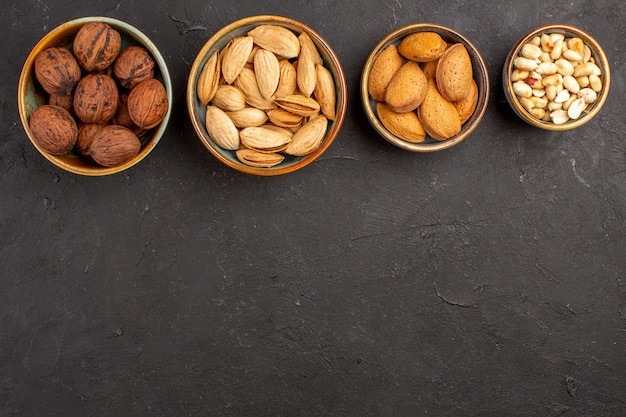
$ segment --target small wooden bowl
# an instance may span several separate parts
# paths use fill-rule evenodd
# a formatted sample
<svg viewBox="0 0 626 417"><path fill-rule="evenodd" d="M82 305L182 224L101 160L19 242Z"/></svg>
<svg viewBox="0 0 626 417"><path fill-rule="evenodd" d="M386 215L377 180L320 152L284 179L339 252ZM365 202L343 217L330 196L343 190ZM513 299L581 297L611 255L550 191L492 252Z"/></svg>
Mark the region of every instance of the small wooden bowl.
<svg viewBox="0 0 626 417"><path fill-rule="evenodd" d="M450 148L467 138L478 126L487 108L490 90L487 68L483 59L477 48L465 37L453 29L440 25L425 23L419 23L403 27L392 32L382 39L375 47L367 59L362 71L360 87L361 99L364 110L370 123L378 133L387 141L405 150L416 152L431 152ZM369 96L368 88L369 76L374 62L380 53L391 44L398 45L405 36L419 32L437 32L447 43L461 43L466 47L471 59L474 78L478 87L478 102L472 116L463 124L462 129L458 134L446 140L438 141L427 136L423 142L417 143L409 142L392 134L381 122L377 115L376 108L377 102Z"/></svg>
<svg viewBox="0 0 626 417"><path fill-rule="evenodd" d="M315 31L302 23L285 17L270 15L259 15L238 20L226 26L213 35L204 45L197 55L190 72L186 94L188 111L195 130L202 143L214 157L229 167L244 173L261 176L274 176L290 173L303 168L319 158L332 144L340 130L345 117L347 105L347 88L344 73L339 60L329 44ZM215 50L222 50L230 40L238 36L243 36L256 27L265 24L278 25L289 29L297 35L303 32L308 34L316 46L324 62L324 66L331 72L335 83L336 99L336 121L329 120L326 136L321 146L309 155L299 157L288 156L279 164L269 168L262 168L245 165L237 159L234 151L226 150L217 145L208 133L205 126L206 108L199 100L197 94L197 86L198 78L204 65Z"/></svg>
<svg viewBox="0 0 626 417"><path fill-rule="evenodd" d="M158 49L148 37L136 28L122 21L106 17L85 17L66 22L49 32L37 43L28 56L21 72L18 87L18 108L22 124L31 142L40 153L44 157L55 165L69 172L87 176L102 176L117 173L129 168L141 161L153 150L165 132L170 116L172 104L172 89L170 76L166 63ZM73 152L62 156L51 155L38 145L29 126L29 117L33 110L47 102L48 96L36 80L34 72L34 62L38 53L51 46L62 46L71 49L75 35L82 26L91 22L102 22L108 24L121 34L121 50L130 45L138 45L147 49L155 60L155 78L162 82L166 89L169 107L166 115L161 123L147 132L140 138L142 145L138 155L130 161L115 167L103 167Z"/></svg>
<svg viewBox="0 0 626 417"><path fill-rule="evenodd" d="M591 36L579 28L565 24L551 24L538 27L525 34L513 47L507 56L503 69L502 82L506 98L511 107L520 118L529 124L542 129L554 131L565 131L579 127L588 122L597 115L607 98L610 87L610 69L608 60L600 44ZM589 106L579 118L571 120L562 124L557 124L539 119L528 112L521 104L513 89L511 78L514 68L513 61L519 54L522 47L532 39L545 33L560 33L568 37L579 37L590 48L596 63L602 71L602 89L598 94L597 100Z"/></svg>

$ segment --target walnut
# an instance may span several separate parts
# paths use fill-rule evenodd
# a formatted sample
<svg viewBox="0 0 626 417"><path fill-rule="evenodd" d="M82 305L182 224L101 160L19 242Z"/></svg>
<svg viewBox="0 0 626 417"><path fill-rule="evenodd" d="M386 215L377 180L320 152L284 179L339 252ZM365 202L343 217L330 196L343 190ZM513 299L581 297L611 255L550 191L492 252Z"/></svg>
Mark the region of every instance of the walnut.
<svg viewBox="0 0 626 417"><path fill-rule="evenodd" d="M83 156L90 156L90 146L96 133L97 133L105 127L105 125L97 124L84 123L79 127L78 132L76 143L74 148L77 153Z"/></svg>
<svg viewBox="0 0 626 417"><path fill-rule="evenodd" d="M77 139L77 126L73 117L64 109L60 107L51 105L43 105L32 111L29 120L29 126L35 140L45 151L52 155L64 155L70 152L73 148Z"/></svg>
<svg viewBox="0 0 626 417"><path fill-rule="evenodd" d="M50 47L37 54L34 63L35 77L47 93L52 94L71 95L81 76L81 69L76 59L68 49L61 47Z"/></svg>
<svg viewBox="0 0 626 417"><path fill-rule="evenodd" d="M164 86L158 79L152 78L142 82L130 91L128 99L128 108L129 114L134 123L141 128L148 129L155 127L164 119L167 113L169 104L166 91Z"/></svg>
<svg viewBox="0 0 626 417"><path fill-rule="evenodd" d="M153 78L155 62L149 53L145 48L138 46L128 46L120 53L114 64L114 73L120 84L123 88L131 89L141 82L147 79Z"/></svg>
<svg viewBox="0 0 626 417"><path fill-rule="evenodd" d="M73 48L74 54L80 65L88 71L100 71L105 69L111 65L117 57L120 51L121 45L121 34L107 24L102 22L92 22L86 24L79 30L74 39Z"/></svg>
<svg viewBox="0 0 626 417"><path fill-rule="evenodd" d="M57 94L51 94L49 100L48 104L58 106L63 108L72 114L73 110L73 95Z"/></svg>
<svg viewBox="0 0 626 417"><path fill-rule="evenodd" d="M95 73L87 75L78 82L74 96L74 112L81 121L85 123L91 123L102 124L106 123L112 119L116 113L118 105L119 95L116 83L112 77L104 74Z"/></svg>
<svg viewBox="0 0 626 417"><path fill-rule="evenodd" d="M90 154L94 161L103 166L108 167L118 166L128 162L138 155L141 145L140 141L132 131L122 126L116 125L106 125L94 135L93 139L90 146Z"/></svg>

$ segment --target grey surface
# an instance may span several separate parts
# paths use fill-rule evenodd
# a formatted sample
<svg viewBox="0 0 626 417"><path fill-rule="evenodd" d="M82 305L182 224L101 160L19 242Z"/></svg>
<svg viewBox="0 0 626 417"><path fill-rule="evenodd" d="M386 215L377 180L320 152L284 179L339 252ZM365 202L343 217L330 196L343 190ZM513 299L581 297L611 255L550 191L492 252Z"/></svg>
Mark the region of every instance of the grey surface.
<svg viewBox="0 0 626 417"><path fill-rule="evenodd" d="M626 158L624 110L626 45L623 30L626 8L624 1L519 2L299 1L52 1L10 0L0 9L2 94L0 98L0 416L568 416L626 416ZM347 118L337 140L320 160L296 173L276 178L258 178L238 173L216 162L195 136L185 108L186 77L197 51L215 31L236 19L255 14L279 14L302 21L324 35L344 65L350 96ZM15 100L19 73L31 47L48 31L64 21L88 15L104 15L122 19L144 31L162 51L174 80L174 110L166 136L145 161L123 173L103 178L88 178L65 173L41 157L29 142L20 123ZM376 135L365 119L358 95L360 70L373 46L390 31L418 21L447 25L466 35L484 55L493 85L489 107L481 125L465 142L438 154L414 154L393 147ZM552 21L579 25L602 43L612 66L612 91L601 113L587 126L565 133L540 132L518 121L506 103L499 83L507 51L527 30Z"/></svg>

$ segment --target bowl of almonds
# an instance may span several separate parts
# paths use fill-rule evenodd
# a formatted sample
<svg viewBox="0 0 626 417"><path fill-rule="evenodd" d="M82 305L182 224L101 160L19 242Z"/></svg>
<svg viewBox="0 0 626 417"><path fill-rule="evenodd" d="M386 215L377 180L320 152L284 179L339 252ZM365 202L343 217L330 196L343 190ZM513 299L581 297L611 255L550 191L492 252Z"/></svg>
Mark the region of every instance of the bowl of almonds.
<svg viewBox="0 0 626 417"><path fill-rule="evenodd" d="M99 176L117 173L134 165L147 156L158 143L167 126L171 109L172 89L168 68L158 49L146 35L126 22L106 17L85 17L66 22L46 34L34 47L27 58L21 73L18 86L18 107L22 124L29 139L42 156L57 166L72 173L89 176Z"/></svg>
<svg viewBox="0 0 626 417"><path fill-rule="evenodd" d="M339 132L345 117L347 102L347 87L342 67L335 53L325 40L312 29L301 23L285 17L269 15L247 17L231 23L214 34L202 47L191 68L186 94L188 111L195 130L202 143L219 161L232 168L248 174L263 176L287 174L309 165L327 150Z"/></svg>
<svg viewBox="0 0 626 417"><path fill-rule="evenodd" d="M532 126L554 131L563 131L573 129L583 125L597 115L607 98L610 86L610 70L607 58L599 43L592 37L581 29L565 24L552 24L538 27L524 35L514 46L505 61L502 78L504 91L508 102L517 115Z"/></svg>
<svg viewBox="0 0 626 417"><path fill-rule="evenodd" d="M363 107L367 117L374 129L387 141L405 150L416 152L430 152L450 148L467 138L478 126L486 110L490 89L486 65L476 47L465 37L453 29L435 24L419 23L402 27L385 36L375 47L367 59L362 71L360 90Z"/></svg>

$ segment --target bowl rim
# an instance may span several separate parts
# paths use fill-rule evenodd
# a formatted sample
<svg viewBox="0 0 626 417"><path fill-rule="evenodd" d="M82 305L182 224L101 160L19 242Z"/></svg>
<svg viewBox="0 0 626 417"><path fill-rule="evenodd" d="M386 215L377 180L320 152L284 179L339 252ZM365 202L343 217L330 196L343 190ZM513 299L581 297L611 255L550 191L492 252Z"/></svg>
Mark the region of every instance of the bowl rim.
<svg viewBox="0 0 626 417"><path fill-rule="evenodd" d="M476 46L466 37L459 32L449 27L433 23L414 23L399 28L389 33L379 41L369 54L361 73L360 91L362 106L370 123L380 136L389 142L405 150L416 152L432 152L447 149L459 143L465 139L477 128L487 109L490 93L490 83L487 65ZM411 143L394 135L385 128L376 115L372 107L368 89L368 79L375 59L387 45L404 36L418 32L423 32L430 30L457 38L461 41L471 50L471 54L477 58L473 65L482 71L474 71L474 77L479 77L484 89L483 93L479 95L478 102L473 114L464 124L468 129L446 140L426 143Z"/></svg>
<svg viewBox="0 0 626 417"><path fill-rule="evenodd" d="M608 96L610 88L610 65L604 50L595 38L581 28L568 24L558 23L540 25L527 32L516 42L507 55L503 68L502 77L503 88L507 101L515 113L523 120L532 126L551 131L565 131L580 127L596 116L603 106ZM577 119L569 121L563 124L556 124L536 119L523 108L513 91L511 80L514 59L518 54L522 46L536 36L545 32L552 32L575 35L581 38L590 48L598 66L602 69L603 85L596 101L588 112Z"/></svg>
<svg viewBox="0 0 626 417"><path fill-rule="evenodd" d="M265 14L245 17L232 22L215 32L203 45L197 54L189 73L186 96L188 113L197 136L206 149L217 159L224 164L238 171L248 174L260 176L276 176L290 173L305 167L319 158L332 144L336 138L345 119L348 99L347 85L344 71L337 55L325 39L316 31L307 25L291 18L278 15ZM262 24L276 24L291 27L301 32L305 31L315 39L324 50L331 62L337 75L335 79L338 94L336 117L331 130L327 132L325 140L317 150L290 165L283 166L279 165L267 168L252 167L225 157L222 152L207 134L195 110L196 93L195 88L202 68L209 55L215 47L214 45L233 31L246 26L257 26Z"/></svg>
<svg viewBox="0 0 626 417"><path fill-rule="evenodd" d="M162 55L154 43L140 30L127 22L114 18L103 16L87 16L64 22L42 36L38 42L34 45L27 57L20 73L17 92L18 109L22 125L30 141L41 155L58 167L69 172L85 176L103 176L123 171L135 165L145 158L157 145L167 128L172 109L173 97L171 79L168 67ZM42 148L34 139L28 123L28 105L26 101L27 91L30 83L36 83L33 72L34 61L37 54L46 47L53 46L55 40L62 39L69 32L76 30L86 24L93 22L105 22L117 30L122 30L124 35L143 45L148 49L155 61L161 74L161 80L165 87L169 105L165 116L152 135L152 137L143 144L137 156L130 161L118 166L112 167L77 165L68 162L68 157L51 155Z"/></svg>

